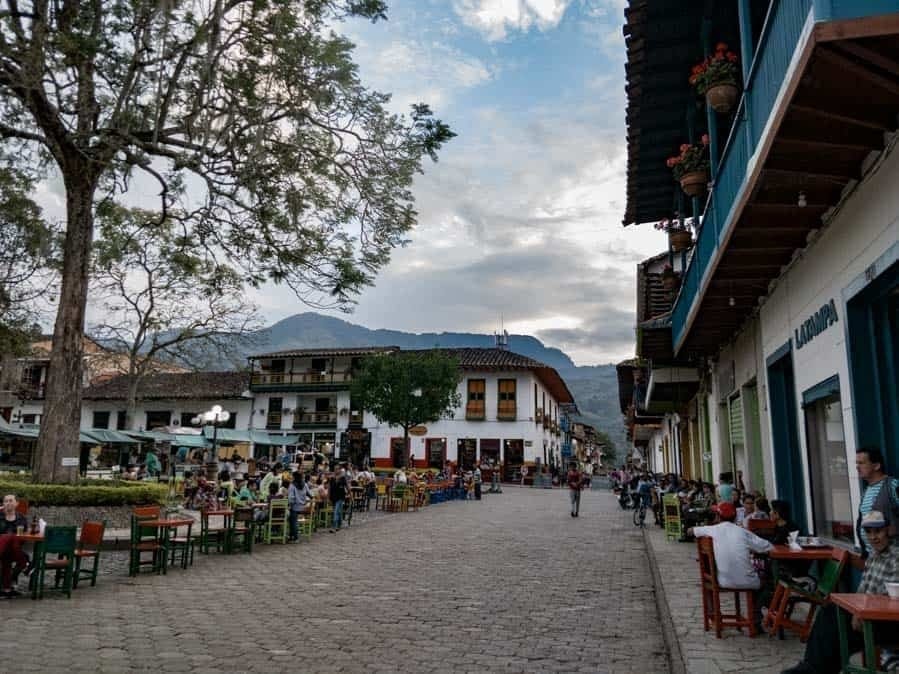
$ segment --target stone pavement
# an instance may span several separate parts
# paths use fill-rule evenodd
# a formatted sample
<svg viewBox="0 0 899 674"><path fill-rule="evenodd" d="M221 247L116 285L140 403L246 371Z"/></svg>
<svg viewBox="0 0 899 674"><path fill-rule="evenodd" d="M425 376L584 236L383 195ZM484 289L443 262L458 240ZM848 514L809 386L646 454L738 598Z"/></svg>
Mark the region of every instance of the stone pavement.
<svg viewBox="0 0 899 674"><path fill-rule="evenodd" d="M607 493L584 492L580 518L569 517L567 491L507 488L502 495L486 494L481 502L449 502L414 511L356 520L350 530L317 533L312 541L288 546L258 546L252 556L198 556L192 569L130 579L122 575L104 576L96 588L82 587L68 600L53 596L37 602L21 598L0 603L4 627L0 642L8 671L25 672L296 672L325 673L464 672L668 672L668 663L658 619L649 563L641 536Z"/></svg>
<svg viewBox="0 0 899 674"><path fill-rule="evenodd" d="M661 597L673 624L676 642L671 648L675 671L685 671L691 674L718 674L722 672L748 672L760 674L778 673L800 661L805 647L794 634L787 632L783 640L773 639L764 634L752 639L734 629L724 630L722 639L717 639L713 631L704 632L702 622L702 610L697 556L695 543L682 543L666 540L663 529L650 524L653 518L650 514L645 532L648 549L655 561L661 581ZM632 521L630 512L621 512L622 520ZM678 667L678 650L683 668Z"/></svg>

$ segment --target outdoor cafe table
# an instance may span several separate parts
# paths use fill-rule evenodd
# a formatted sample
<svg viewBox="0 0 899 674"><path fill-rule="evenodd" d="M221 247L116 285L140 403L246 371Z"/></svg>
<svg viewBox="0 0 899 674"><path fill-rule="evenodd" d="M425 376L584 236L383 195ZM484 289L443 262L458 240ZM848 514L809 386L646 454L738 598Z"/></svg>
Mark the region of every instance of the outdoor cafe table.
<svg viewBox="0 0 899 674"><path fill-rule="evenodd" d="M886 596L854 593L832 593L829 598L839 608L838 615L842 672L878 672L872 622L880 621L899 622L899 599ZM864 667L849 665L847 613L861 620L864 639Z"/></svg>
<svg viewBox="0 0 899 674"><path fill-rule="evenodd" d="M139 524L143 528L153 528L157 530L156 539L161 544L163 552L161 560L161 570L164 575L167 569L169 553L169 547L172 536L172 531L176 532L178 527L187 526L187 539L190 540L192 527L195 522L194 518L187 518L164 518L141 520Z"/></svg>
<svg viewBox="0 0 899 674"><path fill-rule="evenodd" d="M772 574L776 581L780 576L779 571L779 561L823 561L831 558L833 548L830 546L806 546L798 550L791 548L789 545L777 544L767 553L773 564Z"/></svg>

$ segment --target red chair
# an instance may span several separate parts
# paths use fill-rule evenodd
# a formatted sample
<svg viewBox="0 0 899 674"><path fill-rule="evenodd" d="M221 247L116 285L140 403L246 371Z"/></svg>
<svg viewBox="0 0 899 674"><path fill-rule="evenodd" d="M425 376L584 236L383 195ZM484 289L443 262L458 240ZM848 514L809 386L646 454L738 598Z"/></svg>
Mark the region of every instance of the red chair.
<svg viewBox="0 0 899 674"><path fill-rule="evenodd" d="M27 499L17 499L16 513L27 516L29 509L29 503Z"/></svg>
<svg viewBox="0 0 899 674"><path fill-rule="evenodd" d="M814 590L810 590L796 583L785 580L779 580L772 599L769 610L764 622L764 627L772 636L778 634L784 628L796 632L802 642L808 641L817 607L829 604L829 594L835 590L848 559L849 551L835 547L831 553L831 558L823 563L817 586ZM809 605L807 615L802 622L792 621L792 614L795 604L806 601Z"/></svg>
<svg viewBox="0 0 899 674"><path fill-rule="evenodd" d="M78 583L81 577L89 578L93 587L96 583L100 553L105 527L105 522L94 522L88 521L83 524L77 547L75 551L75 563L73 581L73 589L77 589ZM89 559L93 560L92 568L86 569L82 568L82 563Z"/></svg>
<svg viewBox="0 0 899 674"><path fill-rule="evenodd" d="M754 622L755 608L753 590L727 588L719 585L712 538L700 537L696 539L698 551L701 580L704 631L708 631L713 624L717 638L722 638L722 630L726 627L734 627L740 630L744 627L748 628L750 637L755 637L757 633ZM733 593L734 605L734 613L727 614L723 612L721 605L721 592L728 594ZM744 592L746 596L746 616L741 613L741 596Z"/></svg>
<svg viewBox="0 0 899 674"><path fill-rule="evenodd" d="M776 522L769 519L749 519L748 521L747 530L756 535L766 540L773 540L776 530Z"/></svg>

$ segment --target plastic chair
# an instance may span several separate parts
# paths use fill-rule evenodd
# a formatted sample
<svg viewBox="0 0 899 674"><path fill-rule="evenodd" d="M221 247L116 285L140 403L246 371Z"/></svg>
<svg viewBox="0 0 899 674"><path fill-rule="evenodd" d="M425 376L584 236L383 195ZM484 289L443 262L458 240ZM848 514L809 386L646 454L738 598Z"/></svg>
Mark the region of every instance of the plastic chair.
<svg viewBox="0 0 899 674"><path fill-rule="evenodd" d="M76 526L47 526L44 532L44 540L37 555L35 572L37 576L32 591L32 598L43 598L44 590L46 569L54 570L56 575L53 589L61 591L70 598L72 589L76 541ZM56 559L47 559L48 555L57 555ZM62 580L62 587L58 586Z"/></svg>
<svg viewBox="0 0 899 674"><path fill-rule="evenodd" d="M769 611L763 623L764 628L773 636L783 629L788 629L797 633L801 641L805 642L809 637L817 608L829 602L829 594L836 589L849 555L847 550L834 548L831 553L831 559L825 560L816 589L810 590L794 582L783 580L779 580L771 601ZM791 618L795 605L800 602L809 602L808 614L802 622L793 621Z"/></svg>
<svg viewBox="0 0 899 674"><path fill-rule="evenodd" d="M755 612L753 590L721 587L718 582L713 543L710 537L698 537L697 543L701 581L704 631L708 631L711 625L715 627L716 638L722 638L722 631L724 627L748 628L750 638L757 635L753 617ZM721 592L728 594L732 592L734 600L734 613L728 614L723 613L721 605ZM746 615L742 615L740 595L746 594Z"/></svg>
<svg viewBox="0 0 899 674"><path fill-rule="evenodd" d="M95 586L97 577L100 553L106 521L98 522L87 521L83 524L75 553L75 562L72 588L76 589L82 576L90 579L91 586ZM83 562L89 559L94 560L90 569L82 569Z"/></svg>
<svg viewBox="0 0 899 674"><path fill-rule="evenodd" d="M270 544L274 542L286 543L288 535L288 513L289 503L287 499L274 499L269 502L268 517L265 527L264 540L266 544Z"/></svg>

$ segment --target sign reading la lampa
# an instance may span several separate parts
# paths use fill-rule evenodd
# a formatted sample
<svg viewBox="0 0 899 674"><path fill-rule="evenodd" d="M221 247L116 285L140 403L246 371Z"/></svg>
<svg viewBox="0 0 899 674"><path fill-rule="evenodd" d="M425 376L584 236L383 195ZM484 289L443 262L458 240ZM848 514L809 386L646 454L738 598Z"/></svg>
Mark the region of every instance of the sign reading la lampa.
<svg viewBox="0 0 899 674"><path fill-rule="evenodd" d="M829 327L838 321L838 316L834 300L830 299L828 303L823 306L800 325L800 327L794 330L797 351Z"/></svg>

